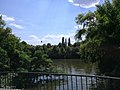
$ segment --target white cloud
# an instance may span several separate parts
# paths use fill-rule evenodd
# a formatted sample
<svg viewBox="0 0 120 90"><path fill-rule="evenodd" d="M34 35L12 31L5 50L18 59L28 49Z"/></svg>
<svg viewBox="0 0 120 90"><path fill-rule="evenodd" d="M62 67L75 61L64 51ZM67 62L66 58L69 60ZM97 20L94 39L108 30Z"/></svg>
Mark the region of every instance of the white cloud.
<svg viewBox="0 0 120 90"><path fill-rule="evenodd" d="M12 26L19 29L23 29L24 28L20 25L16 24L16 22L19 23L17 22L21 20L15 20L15 18L7 16L8 15L0 14L1 17L2 15L2 19L9 25L7 26Z"/></svg>
<svg viewBox="0 0 120 90"><path fill-rule="evenodd" d="M23 29L24 28L20 25L14 23L10 23L9 25L15 27L19 29Z"/></svg>
<svg viewBox="0 0 120 90"><path fill-rule="evenodd" d="M73 3L73 0L67 0L72 3Z"/></svg>
<svg viewBox="0 0 120 90"><path fill-rule="evenodd" d="M79 6L85 8L95 7L95 5L99 4L100 0L69 0L67 1L74 4L72 5Z"/></svg>
<svg viewBox="0 0 120 90"><path fill-rule="evenodd" d="M29 37L34 39L38 39L39 41L39 38L38 37L34 35L30 35Z"/></svg>
<svg viewBox="0 0 120 90"><path fill-rule="evenodd" d="M26 42L32 45L41 45L42 43L41 44L41 39L38 37L34 35L30 35L29 38L29 40L26 40Z"/></svg>
<svg viewBox="0 0 120 90"><path fill-rule="evenodd" d="M65 39L71 38L71 43L74 43L75 42L74 37L75 34L73 33L71 33L67 35L64 34L58 35L49 34L45 36L42 38L38 37L34 35L30 35L29 38L30 39L25 41L28 43L34 45L40 45L49 43L57 45L58 43L62 41L62 37L67 38Z"/></svg>
<svg viewBox="0 0 120 90"><path fill-rule="evenodd" d="M7 15L4 15L0 14L0 17L2 15L3 20L5 20L7 22L11 21L15 21L16 20L12 17L8 17Z"/></svg>

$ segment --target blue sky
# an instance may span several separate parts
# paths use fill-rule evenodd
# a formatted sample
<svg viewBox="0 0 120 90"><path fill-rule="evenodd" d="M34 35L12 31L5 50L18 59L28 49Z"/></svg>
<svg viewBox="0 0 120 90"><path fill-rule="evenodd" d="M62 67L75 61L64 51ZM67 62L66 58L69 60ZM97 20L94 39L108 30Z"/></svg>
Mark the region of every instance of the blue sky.
<svg viewBox="0 0 120 90"><path fill-rule="evenodd" d="M74 37L76 30L77 26L76 28L75 17L80 13L86 13L90 10L93 11L97 8L95 8L95 4L99 4L103 2L103 0L1 0L0 3L0 14L3 15L3 19L7 22L7 26L11 27L14 34L19 37L23 40L30 44L35 45L37 45L45 43L57 44L62 41L61 40L62 37L68 38L70 37L73 44L75 42ZM43 41L43 43L40 42Z"/></svg>

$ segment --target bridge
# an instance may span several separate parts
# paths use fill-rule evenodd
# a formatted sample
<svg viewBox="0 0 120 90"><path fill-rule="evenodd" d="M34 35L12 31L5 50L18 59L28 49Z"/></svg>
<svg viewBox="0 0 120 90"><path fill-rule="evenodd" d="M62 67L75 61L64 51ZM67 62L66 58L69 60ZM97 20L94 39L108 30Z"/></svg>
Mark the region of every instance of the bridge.
<svg viewBox="0 0 120 90"><path fill-rule="evenodd" d="M62 74L48 73L32 72L0 72L0 90L120 90L120 78L116 77L103 76L91 75L82 75L66 74Z"/></svg>

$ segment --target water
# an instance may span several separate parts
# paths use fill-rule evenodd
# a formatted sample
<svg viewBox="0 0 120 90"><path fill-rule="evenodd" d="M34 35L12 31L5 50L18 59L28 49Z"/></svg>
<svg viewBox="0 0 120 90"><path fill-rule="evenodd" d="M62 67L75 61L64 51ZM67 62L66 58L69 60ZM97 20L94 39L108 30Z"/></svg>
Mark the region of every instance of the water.
<svg viewBox="0 0 120 90"><path fill-rule="evenodd" d="M95 74L95 65L90 63L85 63L83 62L79 59L60 59L58 60L53 60L54 65L59 69L60 67L65 73L70 74L93 74L91 75Z"/></svg>
<svg viewBox="0 0 120 90"><path fill-rule="evenodd" d="M53 64L55 65L57 69L59 69L63 71L67 74L91 74L91 75L95 74L95 65L90 63L85 63L78 59L59 59L57 60L53 60ZM35 89L31 89L34 90L81 90L81 82L81 77L77 77L77 83L76 81L76 77L72 77L72 83L71 81L71 77L68 77L67 81L55 81L51 83L51 82L46 83L44 86L38 85L36 88L38 89L33 88ZM82 90L91 90L89 88L91 87L89 86L85 87L87 86L83 86L83 89ZM84 76L82 79L82 83L85 85L86 85L86 79ZM89 81L91 80L91 78L87 78L87 79L88 82L87 82L90 86ZM76 88L76 83L78 84ZM73 83L72 85L70 84ZM51 88L52 85L52 89Z"/></svg>
<svg viewBox="0 0 120 90"><path fill-rule="evenodd" d="M95 65L91 63L85 63L83 62L79 59L60 59L58 60L53 60L53 62L56 67L56 68L61 69L66 73L69 74L86 74L84 75L88 74L92 74L91 75L95 74ZM81 90L81 86L80 87L81 83L81 78L78 78L77 82L76 81L76 77L74 77L72 78L73 80L73 87L72 89L71 83L71 77L68 77L68 87L67 89L67 84L63 83L65 84L62 83L60 86L56 86L56 89L52 89L55 90L59 90L59 88L61 88L60 90ZM83 89L82 90L90 90L90 86L85 87L87 86L83 86ZM82 79L82 83L85 85L86 83L86 79L84 76ZM91 78L87 78L88 83L90 84L92 82L88 82L92 79ZM76 83L77 83L78 83L78 87L76 87ZM65 89L62 89L63 86L63 84Z"/></svg>

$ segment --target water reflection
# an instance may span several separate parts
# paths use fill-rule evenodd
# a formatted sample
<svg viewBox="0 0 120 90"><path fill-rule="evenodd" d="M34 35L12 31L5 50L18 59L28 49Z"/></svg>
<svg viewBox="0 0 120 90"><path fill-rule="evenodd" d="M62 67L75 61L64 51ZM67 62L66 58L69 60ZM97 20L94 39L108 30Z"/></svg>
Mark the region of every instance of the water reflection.
<svg viewBox="0 0 120 90"><path fill-rule="evenodd" d="M89 63L85 63L78 59L61 59L57 60L53 60L54 65L58 68L62 68L65 72L65 73L72 74L95 74L95 69L94 64Z"/></svg>
<svg viewBox="0 0 120 90"><path fill-rule="evenodd" d="M47 79L48 82L45 82L45 84L40 83L34 88L29 90L81 90L82 87L82 90L91 90L90 87L91 83L93 83L94 79L92 82L91 79L92 78L81 77L83 78L79 77L70 77L72 76L65 77L68 79L62 79L58 80L56 78L59 78L54 76L51 77L55 78L51 80L53 81L49 81L49 79L47 76L48 81ZM63 69L65 73L70 74L95 74L95 71L94 64L89 63L85 63L78 59L60 59L58 60L53 60L53 62L56 67L57 68L61 68ZM46 78L45 76L44 80ZM55 81L54 79L55 79L56 79Z"/></svg>

